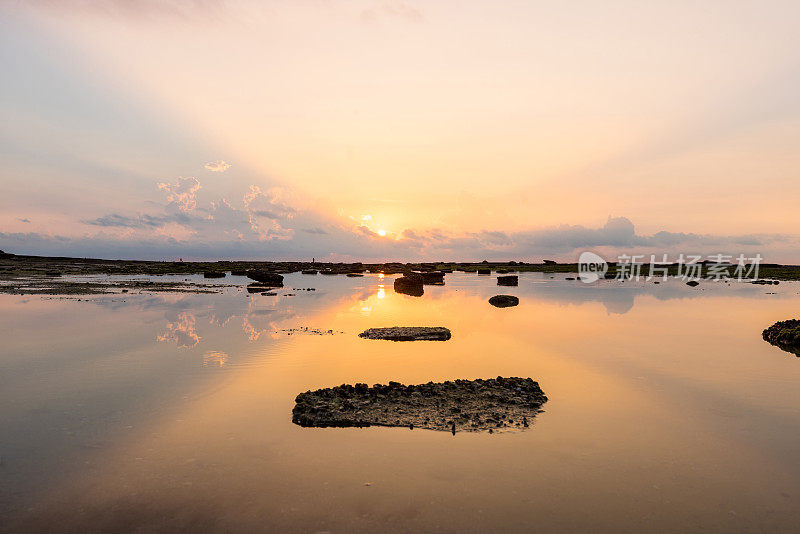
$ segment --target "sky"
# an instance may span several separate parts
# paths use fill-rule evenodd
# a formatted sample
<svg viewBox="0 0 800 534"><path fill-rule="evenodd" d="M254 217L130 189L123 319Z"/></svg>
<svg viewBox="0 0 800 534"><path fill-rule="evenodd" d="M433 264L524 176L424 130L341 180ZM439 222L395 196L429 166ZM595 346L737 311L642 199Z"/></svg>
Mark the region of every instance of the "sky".
<svg viewBox="0 0 800 534"><path fill-rule="evenodd" d="M0 249L13 253L147 259L428 260L575 260L584 249L612 258L620 254L761 254L767 261L800 263L800 96L799 4L795 2L680 1L392 0L0 0Z"/></svg>

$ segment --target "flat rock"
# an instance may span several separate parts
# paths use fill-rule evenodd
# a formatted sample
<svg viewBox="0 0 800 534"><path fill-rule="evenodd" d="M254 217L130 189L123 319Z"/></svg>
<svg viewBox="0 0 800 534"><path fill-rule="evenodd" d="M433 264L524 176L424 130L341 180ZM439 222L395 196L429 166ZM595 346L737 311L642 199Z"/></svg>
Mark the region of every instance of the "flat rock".
<svg viewBox="0 0 800 534"><path fill-rule="evenodd" d="M797 356L800 356L800 320L796 319L781 321L777 322L766 329L762 333L762 337L765 341Z"/></svg>
<svg viewBox="0 0 800 534"><path fill-rule="evenodd" d="M497 276L497 285L502 286L518 286L518 275L505 275L503 276Z"/></svg>
<svg viewBox="0 0 800 534"><path fill-rule="evenodd" d="M494 306L502 308L516 306L520 303L518 297L510 295L495 295L489 299L489 303Z"/></svg>
<svg viewBox="0 0 800 534"><path fill-rule="evenodd" d="M397 341L411 341L422 340L445 341L451 339L451 334L450 330L444 327L389 327L385 328L371 328L359 334L359 337L367 339L379 339Z"/></svg>
<svg viewBox="0 0 800 534"><path fill-rule="evenodd" d="M354 427L385 426L419 428L442 431L495 432L523 430L529 427L547 399L537 382L530 378L498 377L496 379L460 380L406 386L396 382L370 387L366 384L344 385L298 394L292 414L293 423L305 427Z"/></svg>

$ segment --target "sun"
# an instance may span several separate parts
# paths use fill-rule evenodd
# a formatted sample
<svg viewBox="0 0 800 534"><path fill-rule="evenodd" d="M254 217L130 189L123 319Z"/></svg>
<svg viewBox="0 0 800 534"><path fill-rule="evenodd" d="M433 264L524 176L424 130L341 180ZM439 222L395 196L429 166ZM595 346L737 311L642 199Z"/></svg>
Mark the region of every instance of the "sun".
<svg viewBox="0 0 800 534"><path fill-rule="evenodd" d="M377 232L381 237L386 236L387 233L386 230L381 229Z"/></svg>

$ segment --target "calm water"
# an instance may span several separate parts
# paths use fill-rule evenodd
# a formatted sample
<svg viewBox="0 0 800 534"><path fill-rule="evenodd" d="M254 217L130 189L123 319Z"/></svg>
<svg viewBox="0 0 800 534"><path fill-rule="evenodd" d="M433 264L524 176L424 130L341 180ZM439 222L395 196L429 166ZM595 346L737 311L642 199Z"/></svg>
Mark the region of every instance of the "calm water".
<svg viewBox="0 0 800 534"><path fill-rule="evenodd" d="M287 275L286 287L317 289L272 297L247 294L234 284L222 294L127 294L67 298L0 295L0 522L4 530L58 529L204 530L334 532L389 530L482 531L799 531L800 517L800 359L762 342L760 331L775 321L800 316L800 285L704 284L693 290L674 280L665 284L604 282L591 286L533 273L521 275L519 288L496 288L494 277L451 273L444 287L427 287L421 299L393 293L391 279ZM304 429L291 424L292 401L298 392L345 383L425 382L501 375L536 378L550 400L529 431L496 435L385 428L349 429ZM453 332L451 341L403 343L362 340L356 336L365 328L394 325L448 326ZM517 308L495 309L486 300L496 293L517 294L522 300ZM320 335L290 330L307 327L335 333ZM242 278L228 277L220 283L245 284Z"/></svg>

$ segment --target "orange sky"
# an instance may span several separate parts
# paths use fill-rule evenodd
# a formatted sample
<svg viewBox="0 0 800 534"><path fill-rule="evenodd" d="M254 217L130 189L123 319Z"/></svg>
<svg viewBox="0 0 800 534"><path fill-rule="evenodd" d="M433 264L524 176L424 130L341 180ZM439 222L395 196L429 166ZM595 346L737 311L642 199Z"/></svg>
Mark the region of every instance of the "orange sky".
<svg viewBox="0 0 800 534"><path fill-rule="evenodd" d="M490 244L474 235L501 231L513 241L499 254L572 254L571 248L521 243L561 224L601 230L609 217L626 217L636 224L636 235L650 236L661 230L713 236L701 246L727 245L758 234L759 246L785 257L797 223L800 111L794 89L800 79L800 57L795 28L800 9L794 2L673 2L656 4L637 2L274 1L262 2L90 2L72 0L0 7L4 44L0 65L13 81L3 90L0 144L6 157L0 181L6 193L0 203L0 247L45 249L56 235L101 252L106 241L179 243L191 255L213 254L215 244L232 240L258 243L260 255L319 250L336 255L358 255L359 247L376 246L378 255L472 254ZM157 184L178 184L180 176L198 180L194 208L174 204ZM427 236L423 249L400 245L405 232ZM253 185L261 192L259 210L245 204ZM203 165L220 159L231 165L222 172L209 172ZM449 249L436 248L432 235L446 235ZM480 239L467 246L453 239ZM614 246L601 240L588 246Z"/></svg>

